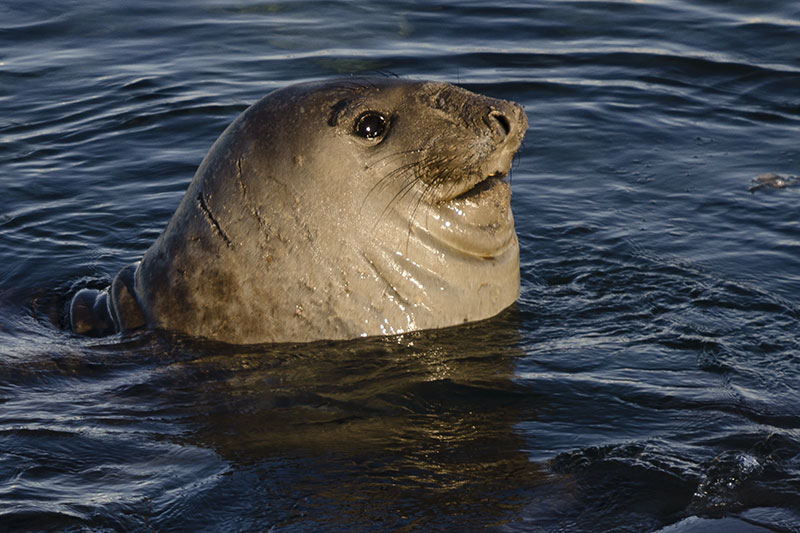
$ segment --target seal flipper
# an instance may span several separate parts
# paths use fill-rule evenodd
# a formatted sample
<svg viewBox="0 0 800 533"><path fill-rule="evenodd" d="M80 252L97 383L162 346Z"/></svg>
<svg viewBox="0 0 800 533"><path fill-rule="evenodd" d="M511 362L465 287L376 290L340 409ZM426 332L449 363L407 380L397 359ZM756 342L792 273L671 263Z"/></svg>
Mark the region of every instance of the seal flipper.
<svg viewBox="0 0 800 533"><path fill-rule="evenodd" d="M121 270L113 280L111 288L111 315L119 331L125 331L138 328L144 326L146 322L137 298L135 290L135 273L139 263L135 263L127 266Z"/></svg>
<svg viewBox="0 0 800 533"><path fill-rule="evenodd" d="M122 269L113 280L111 287L102 291L94 289L82 289L75 294L69 305L69 317L70 327L75 334L93 336L103 336L144 326L146 322L135 294L134 280L137 264L131 264Z"/></svg>
<svg viewBox="0 0 800 533"><path fill-rule="evenodd" d="M69 313L70 327L74 333L82 335L101 336L110 334L115 332L115 325L110 313L107 291L101 291L94 289L81 289L73 298L69 307Z"/></svg>

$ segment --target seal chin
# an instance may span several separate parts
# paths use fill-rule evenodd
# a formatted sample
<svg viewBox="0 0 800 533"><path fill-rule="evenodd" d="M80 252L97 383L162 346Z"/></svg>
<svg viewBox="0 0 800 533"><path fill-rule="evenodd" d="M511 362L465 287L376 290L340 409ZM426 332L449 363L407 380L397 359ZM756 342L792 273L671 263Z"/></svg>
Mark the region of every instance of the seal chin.
<svg viewBox="0 0 800 533"><path fill-rule="evenodd" d="M446 246L463 255L486 259L498 258L509 250L516 250L516 238L510 205L511 191L509 183L503 176L491 175L457 196L432 207L426 226L428 233L442 246Z"/></svg>

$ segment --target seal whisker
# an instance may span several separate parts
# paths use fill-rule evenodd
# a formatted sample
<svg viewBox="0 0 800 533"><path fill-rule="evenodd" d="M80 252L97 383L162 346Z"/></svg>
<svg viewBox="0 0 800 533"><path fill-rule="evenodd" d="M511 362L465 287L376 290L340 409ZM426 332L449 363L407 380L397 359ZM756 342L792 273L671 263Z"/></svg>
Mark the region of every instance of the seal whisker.
<svg viewBox="0 0 800 533"><path fill-rule="evenodd" d="M433 196L438 186L437 184L426 184L425 188L418 196L410 215L407 227L406 243L404 252L407 256L408 254L410 239L419 206L425 201L428 201L425 196ZM427 229L427 218L426 216L425 226Z"/></svg>
<svg viewBox="0 0 800 533"><path fill-rule="evenodd" d="M380 222L388 213L393 206L398 203L410 193L414 190L416 183L416 179L411 179L405 182L385 206L378 217L375 225L377 226Z"/></svg>
<svg viewBox="0 0 800 533"><path fill-rule="evenodd" d="M391 159L395 157L416 153L420 153L424 152L424 148L417 148L415 149L405 150L392 153L381 158L376 159L374 163L380 163Z"/></svg>
<svg viewBox="0 0 800 533"><path fill-rule="evenodd" d="M411 162L403 165L389 172L385 175L372 186L368 192L368 196L374 192L386 188L389 184L389 183L393 182L395 177L404 173L408 168L412 167L418 163L416 162Z"/></svg>
<svg viewBox="0 0 800 533"><path fill-rule="evenodd" d="M422 201L429 201L436 193L438 181L446 178L436 177L431 181L426 181L419 176L433 168L441 168L442 164L452 159L439 156L430 156L404 165L389 173L380 180L384 187L388 186L388 182L394 180L398 175L403 176L404 182L383 209L376 222L376 227L392 207L401 201L415 190L415 186L418 181L424 184L424 188L413 201L408 218L408 223L406 241L406 254L408 250L408 246L413 224ZM436 175L441 175L443 171L438 171Z"/></svg>
<svg viewBox="0 0 800 533"><path fill-rule="evenodd" d="M365 196L361 203L361 210L373 194L381 190L385 190L391 183L395 182L397 177L409 174L408 170L415 167L418 163L416 162L410 162L391 171L384 176L371 187ZM412 187L416 179L412 174L406 183L402 185L400 191L411 185ZM381 215L382 216L391 205L399 194L397 192L384 209Z"/></svg>
<svg viewBox="0 0 800 533"><path fill-rule="evenodd" d="M414 162L403 167L405 176L404 177L405 182L400 187L384 207L376 222L376 227L393 206L402 201L407 196L414 191L419 180L416 175L419 166L419 162ZM416 205L412 212L416 210Z"/></svg>
<svg viewBox="0 0 800 533"><path fill-rule="evenodd" d="M403 198L409 192L405 189L413 187L414 183L418 181L425 181L418 176L425 174L425 170L432 168L435 164L439 166L442 157L431 156L423 159L412 161L400 166L386 174L371 187L361 205L362 210L364 205L371 195L380 190L384 190L389 187L391 183L398 181L398 176L405 181L383 209L381 214L379 220L384 216L389 208L397 201ZM391 157L403 154L422 152L421 148L394 154L386 157Z"/></svg>

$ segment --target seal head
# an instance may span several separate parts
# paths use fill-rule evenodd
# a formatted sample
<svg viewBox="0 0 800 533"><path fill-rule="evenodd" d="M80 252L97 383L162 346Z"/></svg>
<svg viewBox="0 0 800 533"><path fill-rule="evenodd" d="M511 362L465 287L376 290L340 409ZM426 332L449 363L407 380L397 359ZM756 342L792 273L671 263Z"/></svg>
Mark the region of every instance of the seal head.
<svg viewBox="0 0 800 533"><path fill-rule="evenodd" d="M296 85L271 93L245 111L226 129L207 154L165 231L147 251L133 274L133 283L119 283L125 303L108 305L118 330L130 314L127 326L142 324L233 343L249 343L343 339L449 326L491 317L515 301L519 293L519 251L510 208L510 188L506 178L528 124L520 105L479 95L445 83L380 78L338 80ZM95 308L83 301L80 309Z"/></svg>

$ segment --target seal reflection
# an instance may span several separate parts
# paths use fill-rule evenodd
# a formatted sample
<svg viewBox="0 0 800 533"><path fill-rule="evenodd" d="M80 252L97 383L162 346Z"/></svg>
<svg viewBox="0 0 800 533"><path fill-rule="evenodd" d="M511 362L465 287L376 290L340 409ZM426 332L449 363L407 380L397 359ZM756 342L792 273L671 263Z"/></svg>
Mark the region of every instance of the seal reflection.
<svg viewBox="0 0 800 533"><path fill-rule="evenodd" d="M175 367L164 378L181 384L183 398L194 397L193 403L185 405L193 431L187 438L189 444L213 449L230 464L230 478L213 490L230 491L251 499L254 493L264 500L248 505L249 521L263 521L263 527L292 525L305 528L347 529L356 524L372 524L393 529L428 524L503 523L524 503L520 495L543 480L524 452L524 442L513 428L521 419L533 416L542 401L513 381L514 360L518 356L515 309L474 325L386 338L266 347L261 351L221 350Z"/></svg>

